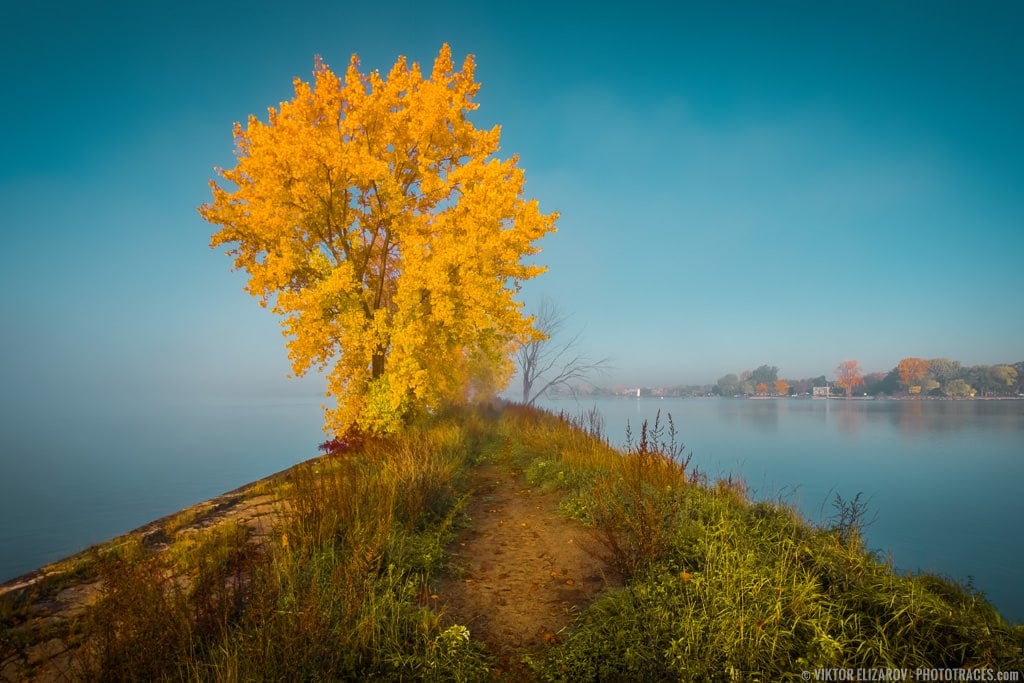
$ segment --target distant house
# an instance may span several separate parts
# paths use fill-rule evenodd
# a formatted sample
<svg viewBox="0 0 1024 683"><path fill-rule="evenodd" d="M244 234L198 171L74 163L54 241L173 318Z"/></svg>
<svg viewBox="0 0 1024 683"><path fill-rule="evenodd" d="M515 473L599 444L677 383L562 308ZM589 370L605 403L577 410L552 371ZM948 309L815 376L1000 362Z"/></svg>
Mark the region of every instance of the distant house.
<svg viewBox="0 0 1024 683"><path fill-rule="evenodd" d="M812 396L815 398L830 398L830 388L827 386L818 387L820 386L816 386L812 388Z"/></svg>

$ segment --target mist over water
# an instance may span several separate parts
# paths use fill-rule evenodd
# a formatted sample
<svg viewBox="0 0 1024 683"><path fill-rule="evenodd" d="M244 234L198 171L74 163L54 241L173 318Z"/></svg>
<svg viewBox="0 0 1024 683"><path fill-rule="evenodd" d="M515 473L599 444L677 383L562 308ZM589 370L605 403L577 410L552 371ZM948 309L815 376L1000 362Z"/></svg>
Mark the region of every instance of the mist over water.
<svg viewBox="0 0 1024 683"><path fill-rule="evenodd" d="M604 415L606 432L613 443L624 446L627 423L636 439L644 419L652 423L660 409L662 422L671 414L682 443L693 453L692 463L713 479L739 474L757 499L780 500L795 505L808 520L827 523L835 511L831 504L838 492L846 501L861 493L874 520L865 530L866 544L884 558L890 556L900 571L927 571L972 584L985 593L1008 619L1024 623L1024 587L1020 586L1024 559L1024 534L1019 523L1024 516L1024 401L875 401L676 399L642 398L544 402L546 408L573 414L595 407Z"/></svg>
<svg viewBox="0 0 1024 683"><path fill-rule="evenodd" d="M128 396L73 405L65 411L24 411L17 415L8 414L0 442L0 536L0 581L6 580L198 502L206 500L316 455L323 421L319 400L305 397L265 398L134 399Z"/></svg>

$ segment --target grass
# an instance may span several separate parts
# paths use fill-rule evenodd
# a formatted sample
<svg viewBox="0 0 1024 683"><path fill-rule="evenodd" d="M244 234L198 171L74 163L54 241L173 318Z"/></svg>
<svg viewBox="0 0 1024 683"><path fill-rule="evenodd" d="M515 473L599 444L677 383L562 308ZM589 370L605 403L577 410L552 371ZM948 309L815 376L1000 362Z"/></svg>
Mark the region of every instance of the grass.
<svg viewBox="0 0 1024 683"><path fill-rule="evenodd" d="M136 538L94 553L79 571L102 579L102 598L68 628L79 644L75 665L83 680L487 680L495 666L484 647L466 627L446 622L425 597L448 568L446 550L463 518L469 470L483 460L497 460L523 472L533 486L561 494L561 512L591 526L595 552L628 579L625 588L608 591L581 612L555 645L539 653L523 653L530 670L540 680L788 680L805 670L827 667L984 667L1007 671L1024 669L1024 627L1008 625L979 592L932 575L902 575L864 548L860 533L866 511L860 499L836 500L836 515L829 527L812 527L787 505L751 501L741 480L710 482L687 459L669 420L642 427L626 453L611 448L596 413L571 418L508 405L499 411L457 411L412 427L400 438L372 441L305 463L260 490L277 498L278 522L272 534L257 544L246 526L233 522L195 529L183 517L166 525L167 548L157 554ZM0 599L0 615L8 626L22 616L23 605ZM24 647L15 628L1 631L11 647Z"/></svg>
<svg viewBox="0 0 1024 683"><path fill-rule="evenodd" d="M639 439L623 455L606 448L606 440L588 428L589 418L566 419L513 411L511 417L525 442L539 446L518 451L519 463L537 485L563 489L574 516L592 524L597 550L629 579L625 588L606 593L580 614L561 644L530 660L538 679L552 680L788 680L816 668L900 667L985 668L1007 671L1024 670L1024 627L1008 625L980 593L934 575L903 575L865 549L860 532L866 513L860 497L835 503L836 515L827 529L807 524L792 507L750 500L743 482L731 479L711 483L690 466L675 438L671 422L642 426ZM544 442L560 443L555 450L538 447Z"/></svg>

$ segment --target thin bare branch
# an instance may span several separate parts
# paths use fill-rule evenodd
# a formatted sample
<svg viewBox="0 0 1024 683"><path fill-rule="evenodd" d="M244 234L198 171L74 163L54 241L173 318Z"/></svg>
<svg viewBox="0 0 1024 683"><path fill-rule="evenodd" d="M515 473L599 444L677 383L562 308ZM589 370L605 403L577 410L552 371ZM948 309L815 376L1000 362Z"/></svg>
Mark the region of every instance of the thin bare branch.
<svg viewBox="0 0 1024 683"><path fill-rule="evenodd" d="M550 299L543 299L534 317L534 326L545 338L523 344L515 355L522 379L522 402L530 406L541 396L559 388L570 386L572 382L582 381L594 372L601 372L610 368L610 358L594 359L579 349L582 332L578 332L565 342L555 341L565 326L567 318Z"/></svg>

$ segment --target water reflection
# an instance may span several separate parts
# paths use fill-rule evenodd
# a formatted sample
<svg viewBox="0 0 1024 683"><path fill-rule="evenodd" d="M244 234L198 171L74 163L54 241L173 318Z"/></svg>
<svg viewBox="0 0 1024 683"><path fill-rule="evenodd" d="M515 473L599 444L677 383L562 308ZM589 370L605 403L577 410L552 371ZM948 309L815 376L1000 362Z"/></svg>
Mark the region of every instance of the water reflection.
<svg viewBox="0 0 1024 683"><path fill-rule="evenodd" d="M1024 415L1024 401L1014 400L988 401L947 401L905 400L884 402L890 404L884 412L878 411L906 438L918 438L936 433L953 433L966 429L990 432L1019 430L1019 426Z"/></svg>
<svg viewBox="0 0 1024 683"><path fill-rule="evenodd" d="M857 439L860 437L864 424L866 416L866 411L862 410L859 402L841 401L839 405L835 406L836 422L838 429L845 437L852 439ZM829 406L831 409L833 402L829 401Z"/></svg>
<svg viewBox="0 0 1024 683"><path fill-rule="evenodd" d="M638 434L643 420L653 423L659 410L663 424L670 413L675 418L677 427L700 412L717 424L748 428L763 434L776 434L782 429L824 429L836 431L854 441L877 429L886 429L906 439L930 438L937 433L950 434L970 430L984 433L1019 432L1024 421L1024 400L886 400L740 399L697 399L661 400L643 399L600 399L586 404L566 401L551 401L549 406L557 412L563 410L571 414L598 406L608 419L609 436L616 442L624 433L627 422L634 434ZM684 435L690 433L691 429L682 429Z"/></svg>
<svg viewBox="0 0 1024 683"><path fill-rule="evenodd" d="M780 406L783 402L776 400L760 400L739 401L723 400L717 401L719 417L726 423L747 425L765 433L777 433L779 426L779 414Z"/></svg>

